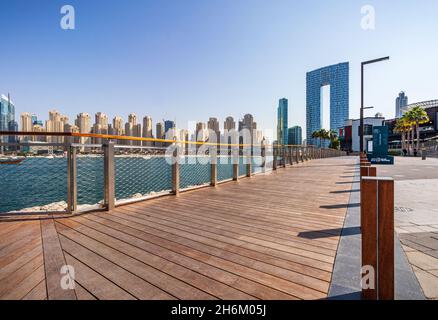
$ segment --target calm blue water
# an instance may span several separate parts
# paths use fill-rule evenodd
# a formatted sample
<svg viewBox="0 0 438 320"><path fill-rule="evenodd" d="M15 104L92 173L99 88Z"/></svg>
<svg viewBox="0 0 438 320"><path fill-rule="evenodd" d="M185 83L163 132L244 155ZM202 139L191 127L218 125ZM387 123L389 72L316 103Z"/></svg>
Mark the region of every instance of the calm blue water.
<svg viewBox="0 0 438 320"><path fill-rule="evenodd" d="M0 212L5 212L37 206L41 206L62 201L67 201L67 160L63 158L48 159L44 158L28 158L18 165L0 165ZM115 187L117 200L128 199L136 195L145 195L157 192L171 191L171 167L164 157L115 157ZM103 157L77 157L77 175L78 205L95 204L103 200ZM210 182L211 176L211 164L180 164L180 188L206 184ZM233 170L231 164L218 162L218 181L232 179ZM246 171L246 166L241 158L239 166L239 175L244 175ZM261 169L256 158L251 170L255 173L260 172Z"/></svg>

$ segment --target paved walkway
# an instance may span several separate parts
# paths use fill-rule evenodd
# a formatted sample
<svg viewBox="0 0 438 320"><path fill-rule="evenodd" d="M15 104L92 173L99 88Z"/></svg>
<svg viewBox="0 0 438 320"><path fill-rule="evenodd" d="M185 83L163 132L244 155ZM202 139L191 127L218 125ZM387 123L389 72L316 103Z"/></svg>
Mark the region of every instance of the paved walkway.
<svg viewBox="0 0 438 320"><path fill-rule="evenodd" d="M110 212L91 213L67 218L52 218L15 221L6 218L0 219L0 299L322 299L327 297L335 258L351 191L355 158L340 158L315 160L265 174L181 194L179 197L169 196L117 208ZM74 272L75 286L70 285Z"/></svg>
<svg viewBox="0 0 438 320"><path fill-rule="evenodd" d="M425 162L418 158L408 158L396 157L394 166L378 166L378 176L394 176L395 181L396 230L403 245L403 247L423 290L426 297L430 299L438 299L438 198L437 194L438 186L438 159L434 158L428 158Z"/></svg>

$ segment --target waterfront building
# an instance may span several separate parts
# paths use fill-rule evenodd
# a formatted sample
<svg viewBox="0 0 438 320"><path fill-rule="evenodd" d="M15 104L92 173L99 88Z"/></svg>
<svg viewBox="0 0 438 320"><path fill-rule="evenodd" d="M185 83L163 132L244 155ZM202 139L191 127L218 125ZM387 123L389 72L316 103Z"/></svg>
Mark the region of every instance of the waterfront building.
<svg viewBox="0 0 438 320"><path fill-rule="evenodd" d="M239 121L239 127L238 129L240 133L243 130L247 130L250 136L250 141L243 141L243 137L241 135L239 138L239 143L241 144L246 143L250 143L252 144L254 140L254 135L256 128L257 130L257 125L252 115L250 114L246 114L243 119Z"/></svg>
<svg viewBox="0 0 438 320"><path fill-rule="evenodd" d="M129 136L131 137L135 136L141 136L141 133L138 135L138 127L137 118L136 114L132 113L128 115L128 121L125 125L125 136ZM135 141L135 144L133 140L126 140L125 139L124 144L129 145L137 145L138 141Z"/></svg>
<svg viewBox="0 0 438 320"><path fill-rule="evenodd" d="M396 99L395 116L395 118L400 118L403 116L404 112L406 112L408 108L407 109L408 103L408 95L407 97L404 91L401 91Z"/></svg>
<svg viewBox="0 0 438 320"><path fill-rule="evenodd" d="M434 100L431 100L412 103L404 107L404 111L408 111L414 107L420 107L424 109L428 115L430 121L426 123L420 125L420 136L421 140L425 140L434 141L438 136L438 99ZM387 125L389 129L389 142L390 148L396 149L400 148L401 142L401 135L394 130L397 122L397 118L385 120L385 125ZM414 137L417 135L414 133ZM428 144L426 141L426 145Z"/></svg>
<svg viewBox="0 0 438 320"><path fill-rule="evenodd" d="M37 115L33 114L31 116L32 125L36 125L43 126L43 121L39 120L38 119Z"/></svg>
<svg viewBox="0 0 438 320"><path fill-rule="evenodd" d="M77 115L77 119L75 121L75 125L79 128L79 132L82 133L90 133L91 131L91 118L89 114L87 113L81 113ZM92 140L88 137L80 137L79 142L83 144L90 144Z"/></svg>
<svg viewBox="0 0 438 320"><path fill-rule="evenodd" d="M49 110L49 120L46 121L46 131L49 132L53 132L60 133L64 132L64 127L68 122L68 117L66 116L62 116L59 112L55 110L51 110L50 112ZM63 137L53 136L47 136L47 142L52 143L63 143L64 141Z"/></svg>
<svg viewBox="0 0 438 320"><path fill-rule="evenodd" d="M302 143L302 128L299 126L295 126L288 129L288 143L292 145L301 145Z"/></svg>
<svg viewBox="0 0 438 320"><path fill-rule="evenodd" d="M33 131L33 127L32 118L31 114L27 112L23 112L20 116L20 125L21 131L27 132L31 132ZM31 140L30 136L24 136L20 139L23 141L27 141Z"/></svg>
<svg viewBox="0 0 438 320"><path fill-rule="evenodd" d="M153 138L152 126L153 126L152 118L149 116L145 116L143 119L143 137L146 138ZM144 141L143 144L145 146L152 146L153 143L149 141Z"/></svg>
<svg viewBox="0 0 438 320"><path fill-rule="evenodd" d="M287 145L288 143L288 100L285 98L279 99L279 103L277 111L277 140L280 145Z"/></svg>
<svg viewBox="0 0 438 320"><path fill-rule="evenodd" d="M45 131L43 126L39 124L33 124L32 128L32 132L35 132L44 133L44 131ZM31 142L32 141L37 142L44 142L46 141L46 137L43 135L39 136L32 136Z"/></svg>
<svg viewBox="0 0 438 320"><path fill-rule="evenodd" d="M230 130L231 131L236 129L236 123L233 118L234 117L229 116L225 119L224 124L224 131L223 138L221 139L223 143L227 143L230 144L232 143L232 139L230 135L229 137ZM229 149L230 151L230 148Z"/></svg>
<svg viewBox="0 0 438 320"><path fill-rule="evenodd" d="M101 112L97 112L95 115L95 122L92 128L92 133L97 134L108 134L108 116L105 114ZM103 141L102 138L92 138L92 143L97 144L102 144Z"/></svg>
<svg viewBox="0 0 438 320"><path fill-rule="evenodd" d="M117 116L113 118L112 130L112 134L115 135L120 135L118 136L124 135L124 132L123 121L122 117L118 116Z"/></svg>
<svg viewBox="0 0 438 320"><path fill-rule="evenodd" d="M17 128L15 120L15 107L9 96L10 95L6 96L2 94L0 96L0 131L18 131L13 129ZM0 136L0 143L12 143L16 142L16 136ZM14 149L15 148L0 146L0 152L2 152Z"/></svg>
<svg viewBox="0 0 438 320"><path fill-rule="evenodd" d="M165 120L164 123L164 133L166 133L171 129L175 129L176 127L176 125L174 121L169 120Z"/></svg>
<svg viewBox="0 0 438 320"><path fill-rule="evenodd" d="M165 137L164 124L161 122L157 122L156 127L156 138L159 139L164 139ZM158 147L162 147L163 145L163 143L161 142L155 142L155 146Z"/></svg>
<svg viewBox="0 0 438 320"><path fill-rule="evenodd" d="M321 68L307 73L306 78L306 122L307 126L306 135L306 139L309 144L315 145L318 142L312 138L312 133L323 127L323 111L321 103L321 88L325 86L330 86L330 128L324 129L337 131L344 125L344 121L349 118L349 63L346 62Z"/></svg>
<svg viewBox="0 0 438 320"><path fill-rule="evenodd" d="M214 117L210 117L208 122L207 125L207 129L212 131L215 132L216 137L215 138L216 142L219 144L220 144L220 140L221 134L219 127L219 123L218 119ZM209 138L210 140L210 137Z"/></svg>
<svg viewBox="0 0 438 320"><path fill-rule="evenodd" d="M360 152L360 119L349 119L344 121L344 126L339 131L339 137L341 145L341 149L345 151L354 152ZM380 126L384 125L385 119L382 115L377 113L375 117L364 117L364 134L363 139L365 148L368 152L368 141L372 141L373 137L373 126Z"/></svg>
<svg viewBox="0 0 438 320"><path fill-rule="evenodd" d="M209 133L206 124L202 122L198 122L196 125L196 141L201 142L205 142L208 140L209 136Z"/></svg>
<svg viewBox="0 0 438 320"><path fill-rule="evenodd" d="M224 131L229 131L233 129L236 129L236 123L233 118L234 117L228 116L224 122Z"/></svg>

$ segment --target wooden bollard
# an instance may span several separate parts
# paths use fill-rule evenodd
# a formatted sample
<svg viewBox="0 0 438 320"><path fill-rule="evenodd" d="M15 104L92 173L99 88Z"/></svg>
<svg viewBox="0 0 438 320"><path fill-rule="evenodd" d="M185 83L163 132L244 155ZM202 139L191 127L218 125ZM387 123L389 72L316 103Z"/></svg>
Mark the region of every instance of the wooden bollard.
<svg viewBox="0 0 438 320"><path fill-rule="evenodd" d="M361 161L360 164L360 166L371 166L371 163L367 161Z"/></svg>
<svg viewBox="0 0 438 320"><path fill-rule="evenodd" d="M376 167L366 166L361 166L360 169L360 176L363 177L369 176L376 177L377 175Z"/></svg>
<svg viewBox="0 0 438 320"><path fill-rule="evenodd" d="M362 295L363 299L372 300L394 300L394 181L392 178L372 177L363 177L361 184L361 214L362 252Z"/></svg>

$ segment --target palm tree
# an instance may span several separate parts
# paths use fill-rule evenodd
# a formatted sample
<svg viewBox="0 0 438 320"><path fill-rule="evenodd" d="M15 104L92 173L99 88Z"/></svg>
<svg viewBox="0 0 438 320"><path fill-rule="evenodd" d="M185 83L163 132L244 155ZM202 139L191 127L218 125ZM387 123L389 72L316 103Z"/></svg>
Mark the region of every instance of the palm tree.
<svg viewBox="0 0 438 320"><path fill-rule="evenodd" d="M416 106L409 110L405 115L408 120L412 125L412 145L414 145L414 138L413 133L414 129L416 132L416 136L417 140L416 145L417 152L420 148L420 125L429 122L430 120L426 111L422 108L418 106Z"/></svg>
<svg viewBox="0 0 438 320"><path fill-rule="evenodd" d="M312 138L317 139L319 139L319 145L321 148L321 134L320 130L317 130L312 133Z"/></svg>
<svg viewBox="0 0 438 320"><path fill-rule="evenodd" d="M410 125L405 116L404 116L401 118L397 119L397 121L394 130L395 132L400 134L401 136L401 146L402 150L408 150L407 146L406 145L406 134L409 130Z"/></svg>
<svg viewBox="0 0 438 320"><path fill-rule="evenodd" d="M330 145L329 147L333 149L338 149L339 145L339 141L337 132L334 130L330 130L328 133L330 141Z"/></svg>
<svg viewBox="0 0 438 320"><path fill-rule="evenodd" d="M324 129L320 129L321 138L322 138L325 143L326 140L330 140L330 132L328 130Z"/></svg>

